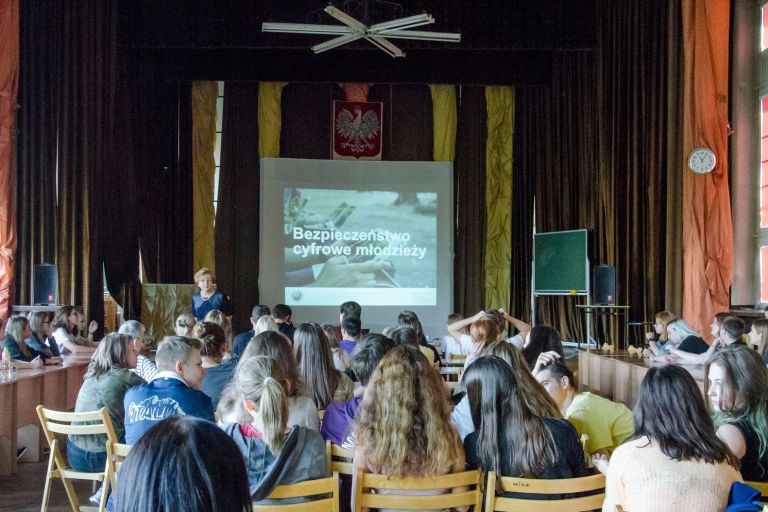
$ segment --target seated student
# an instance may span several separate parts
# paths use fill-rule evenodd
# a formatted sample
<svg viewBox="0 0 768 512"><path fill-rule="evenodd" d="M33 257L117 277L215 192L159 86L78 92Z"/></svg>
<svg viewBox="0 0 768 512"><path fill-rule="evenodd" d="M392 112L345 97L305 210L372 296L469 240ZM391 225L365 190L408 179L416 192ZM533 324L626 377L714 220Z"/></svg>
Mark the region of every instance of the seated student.
<svg viewBox="0 0 768 512"><path fill-rule="evenodd" d="M345 373L340 372L334 367L332 354L328 340L321 326L316 323L304 323L294 332L294 352L300 373L304 382L308 384L310 396L318 410L325 409L333 402L345 402L352 399L355 385Z"/></svg>
<svg viewBox="0 0 768 512"><path fill-rule="evenodd" d="M93 342L85 338L80 335L81 313L73 306L62 306L57 311L51 324L52 334L56 341L61 355L66 355L70 353L81 355L89 355L93 353L97 345ZM91 322L89 329L93 328L95 322Z"/></svg>
<svg viewBox="0 0 768 512"><path fill-rule="evenodd" d="M748 334L749 343L760 355L763 359L764 363L768 364L768 319L762 318L753 322L750 330Z"/></svg>
<svg viewBox="0 0 768 512"><path fill-rule="evenodd" d="M235 442L245 461L248 472L249 490L253 501L260 502L272 492L276 486L327 477L329 473L324 441L318 432L298 425L289 426L287 384L278 362L268 356L256 356L245 361L239 367L234 380L248 415L242 422L224 425L223 429Z"/></svg>
<svg viewBox="0 0 768 512"><path fill-rule="evenodd" d="M614 452L608 464L603 512L613 512L617 504L631 512L674 511L719 512L725 509L732 483L741 480L738 470L738 460L716 435L701 393L695 381L688 371L676 365L666 365L649 369L641 384L634 409L635 431L633 439L618 447ZM595 459L596 465L605 473L606 459Z"/></svg>
<svg viewBox="0 0 768 512"><path fill-rule="evenodd" d="M498 316L500 320L500 332L503 333L506 329L506 322L508 322L519 332L513 336L506 338L507 343L511 343L517 348L521 350L524 348L526 340L532 328L531 325L515 317L510 315L503 309L498 309Z"/></svg>
<svg viewBox="0 0 768 512"><path fill-rule="evenodd" d="M713 355L705 370L709 381L708 395L718 436L741 461L741 475L745 480L767 482L768 478L768 393L768 369L757 352L748 347L736 345L732 345Z"/></svg>
<svg viewBox="0 0 768 512"><path fill-rule="evenodd" d="M467 355L464 364L465 368L475 359L479 356L486 344L497 340L500 334L498 321L496 316L481 312L469 319L462 320L451 325L448 328L454 339L459 345L458 349L455 344L450 350L452 354L454 350L460 350L461 355ZM469 324L469 335L461 334L461 331ZM466 350L468 345L470 345L468 353Z"/></svg>
<svg viewBox="0 0 768 512"><path fill-rule="evenodd" d="M467 368L463 380L467 393L476 431L468 435L464 441L468 467L486 472L493 471L502 476L511 476L527 478L554 479L579 477L586 474L584 455L577 433L569 422L559 418L540 416L530 409L519 380L505 361L497 356L482 356Z"/></svg>
<svg viewBox="0 0 768 512"><path fill-rule="evenodd" d="M397 478L410 477L429 477L465 470L465 460L461 442L449 419L450 407L440 375L417 348L409 346L400 346L394 348L383 358L371 377L359 408L354 430L355 441L354 466L368 472ZM412 491L407 494L443 494L451 490ZM380 509L385 512L391 509Z"/></svg>
<svg viewBox="0 0 768 512"><path fill-rule="evenodd" d="M469 318L459 320L447 326L448 332L453 341L446 346L446 358L450 358L451 355L462 355L467 356L473 352L474 341L471 335L465 332L472 324L486 315L485 311L480 311L473 316Z"/></svg>
<svg viewBox="0 0 768 512"><path fill-rule="evenodd" d="M388 333L388 337L392 339L396 346L405 345L409 345L418 348L425 356L432 365L436 362L434 352L420 345L417 331L411 327L401 326L390 330Z"/></svg>
<svg viewBox="0 0 768 512"><path fill-rule="evenodd" d="M238 363L238 367L251 358L258 355L264 355L275 359L281 366L281 370L287 382L287 388L289 412L288 424L302 426L319 431L320 422L317 408L311 398L306 394L306 388L300 373L290 342L285 335L274 331L268 331L258 335L250 342ZM233 423L245 421L249 416L243 406L234 381L231 381L223 392L217 408L221 423Z"/></svg>
<svg viewBox="0 0 768 512"><path fill-rule="evenodd" d="M338 345L349 355L351 355L354 349L356 343L360 340L361 334L361 325L359 317L347 316L342 320L342 340Z"/></svg>
<svg viewBox="0 0 768 512"><path fill-rule="evenodd" d="M324 439L329 440L334 444L348 448L353 446L354 442L350 436L352 425L361 401L363 393L373 372L383 357L395 346L392 340L380 334L368 334L356 346L350 361L351 367L361 386L356 390L355 395L350 401L331 403L326 409L320 432Z"/></svg>
<svg viewBox="0 0 768 512"><path fill-rule="evenodd" d="M237 334L234 338L232 345L232 358L237 359L241 356L247 345L256 334L257 324L264 316L269 316L270 319L271 311L268 305L254 305L250 318L252 329L242 333Z"/></svg>
<svg viewBox="0 0 768 512"><path fill-rule="evenodd" d="M174 331L177 337L178 336L189 338L194 338L194 327L197 321L193 315L189 313L181 313L177 318L174 324Z"/></svg>
<svg viewBox="0 0 768 512"><path fill-rule="evenodd" d="M293 344L295 328L292 323L292 311L290 307L284 304L277 304L273 309L272 316L278 326L279 332L283 333Z"/></svg>
<svg viewBox="0 0 768 512"><path fill-rule="evenodd" d="M676 347L671 347L669 350L670 354L676 357L680 363L687 364L704 364L709 359L718 351L727 346L734 344L738 344L745 345L742 337L745 332L745 325L742 319L735 316L729 316L723 320L719 331L719 335L704 352L699 352L700 347L696 341L693 350L687 350L686 339Z"/></svg>
<svg viewBox="0 0 768 512"><path fill-rule="evenodd" d="M54 338L50 336L50 324L47 312L37 311L29 312L28 318L31 335L25 340L25 344L32 350L41 353L43 358L47 358L48 364L57 364L61 362L60 354L57 343Z"/></svg>
<svg viewBox="0 0 768 512"><path fill-rule="evenodd" d="M175 416L194 416L214 422L213 408L210 398L199 390L205 370L202 366L199 340L174 336L167 336L160 342L156 355L156 362L159 372L151 382L134 387L127 392L124 399L126 438L127 444L135 444L141 436L155 424L166 417Z"/></svg>
<svg viewBox="0 0 768 512"><path fill-rule="evenodd" d="M588 392L578 393L574 376L570 369L559 361L545 366L535 377L557 404L562 414L576 429L579 435L588 435L587 448L588 453L593 454L599 452L608 455L634 433L634 421L631 411L625 406Z"/></svg>
<svg viewBox="0 0 768 512"><path fill-rule="evenodd" d="M522 354L513 344L501 340L488 344L483 350L482 355L492 355L500 357L509 365L516 378L518 385L522 389L521 395L532 412L538 416L544 417L561 418L562 414L555 403L534 378ZM476 430L472 417L468 396L465 394L451 414L451 421L458 431L462 440Z"/></svg>
<svg viewBox="0 0 768 512"><path fill-rule="evenodd" d="M557 354L561 360L564 360L564 351L560 334L557 330L549 326L540 325L533 327L529 334L526 345L523 350L523 356L535 375L541 367L542 364L538 357L544 353L553 352Z"/></svg>
<svg viewBox="0 0 768 512"><path fill-rule="evenodd" d="M204 321L197 324L195 328L197 338L201 344L202 365L205 370L205 374L202 379L200 390L210 398L215 409L225 387L229 382L233 374L236 364L232 359L223 359L226 348L226 340L224 331L218 324Z"/></svg>
<svg viewBox="0 0 768 512"><path fill-rule="evenodd" d="M149 358L141 354L145 347L144 343L146 330L143 324L135 320L127 320L119 328L118 333L128 335L132 338L138 353L138 360L135 371L142 379L148 382L157 375L158 371L155 362Z"/></svg>
<svg viewBox="0 0 768 512"><path fill-rule="evenodd" d="M2 352L8 351L15 364L21 363L21 367L39 367L45 364L47 358L43 352L34 351L26 345L25 340L31 336L31 331L28 320L23 316L17 315L9 318L5 331L5 336L3 341ZM53 364L59 364L57 360Z"/></svg>
<svg viewBox="0 0 768 512"><path fill-rule="evenodd" d="M646 339L649 345L651 352L655 355L666 353L666 343L668 339L667 325L671 322L676 319L675 315L668 311L661 311L655 314L654 332L646 332Z"/></svg>
<svg viewBox="0 0 768 512"><path fill-rule="evenodd" d="M346 372L350 367L349 355L345 351L340 348L339 342L341 338L337 333L334 325L325 323L321 325L322 328L328 339L332 355L335 368L341 372Z"/></svg>
<svg viewBox="0 0 768 512"><path fill-rule="evenodd" d="M127 391L134 386L144 383L143 379L130 370L136 368L138 352L131 336L111 332L102 339L89 365L75 404L75 412L90 412L106 407L119 442L125 443L124 410L123 403ZM67 459L71 467L77 471L90 472L104 471L107 457L106 447L107 437L103 433L95 435L69 435L67 442ZM101 488L91 499L92 502L98 503L101 498Z"/></svg>
<svg viewBox="0 0 768 512"><path fill-rule="evenodd" d="M427 339L423 331L423 327L416 313L410 310L402 310L398 316L398 327L410 327L415 330L417 339L418 346L422 347L421 350L430 361L440 364L440 355L436 348L429 344Z"/></svg>
<svg viewBox="0 0 768 512"><path fill-rule="evenodd" d="M229 348L231 345L232 334L231 317L226 316L221 310L214 309L207 313L202 321L215 323L223 329L226 341L225 354L224 358L230 358Z"/></svg>
<svg viewBox="0 0 768 512"><path fill-rule="evenodd" d="M240 453L232 439L214 424L192 417L170 417L158 423L147 432L130 451L121 468L117 478L114 503L116 512L139 512L212 511L250 512L252 507L246 470Z"/></svg>

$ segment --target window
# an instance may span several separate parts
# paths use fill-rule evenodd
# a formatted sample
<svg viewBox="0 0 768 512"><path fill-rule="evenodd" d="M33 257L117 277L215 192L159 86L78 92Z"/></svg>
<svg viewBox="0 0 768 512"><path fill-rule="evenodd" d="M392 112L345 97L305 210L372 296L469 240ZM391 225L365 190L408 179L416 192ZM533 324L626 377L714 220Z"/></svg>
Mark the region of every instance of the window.
<svg viewBox="0 0 768 512"><path fill-rule="evenodd" d="M215 161L214 192L214 213L216 212L218 203L219 182L221 159L221 147L223 119L223 112L224 90L225 83L222 81L218 81L218 93L216 105L217 112L216 119L216 132L215 151L214 155Z"/></svg>
<svg viewBox="0 0 768 512"><path fill-rule="evenodd" d="M761 15L760 46L761 51L768 49L768 4L764 4L761 8Z"/></svg>

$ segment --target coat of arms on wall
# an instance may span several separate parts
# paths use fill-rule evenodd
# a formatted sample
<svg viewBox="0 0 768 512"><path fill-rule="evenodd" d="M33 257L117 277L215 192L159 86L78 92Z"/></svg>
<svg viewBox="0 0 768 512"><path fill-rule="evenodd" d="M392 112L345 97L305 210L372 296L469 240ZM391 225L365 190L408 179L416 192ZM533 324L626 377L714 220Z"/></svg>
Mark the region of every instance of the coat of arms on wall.
<svg viewBox="0 0 768 512"><path fill-rule="evenodd" d="M333 130L332 145L333 159L381 160L382 150L382 124L383 102L365 102L333 101Z"/></svg>

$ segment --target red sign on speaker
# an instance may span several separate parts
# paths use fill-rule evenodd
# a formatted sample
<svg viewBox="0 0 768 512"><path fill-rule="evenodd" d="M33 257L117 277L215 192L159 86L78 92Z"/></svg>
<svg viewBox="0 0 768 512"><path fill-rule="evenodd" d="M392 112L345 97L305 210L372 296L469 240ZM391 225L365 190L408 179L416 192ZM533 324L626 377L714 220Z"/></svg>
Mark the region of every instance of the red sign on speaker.
<svg viewBox="0 0 768 512"><path fill-rule="evenodd" d="M381 160L382 148L382 126L383 102L361 102L333 101L333 112L332 159L339 159Z"/></svg>

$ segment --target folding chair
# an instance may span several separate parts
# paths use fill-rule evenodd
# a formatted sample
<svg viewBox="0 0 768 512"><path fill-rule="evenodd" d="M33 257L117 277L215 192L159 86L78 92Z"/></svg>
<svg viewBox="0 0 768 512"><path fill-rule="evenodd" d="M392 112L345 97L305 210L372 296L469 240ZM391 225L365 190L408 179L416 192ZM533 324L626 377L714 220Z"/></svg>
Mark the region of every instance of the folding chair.
<svg viewBox="0 0 768 512"><path fill-rule="evenodd" d="M500 477L502 488L505 492L515 492L542 495L565 495L595 491L603 491L598 493L586 496L557 499L548 499L512 498L497 496L496 491L497 475L493 472L488 472L485 496L485 512L584 512L602 508L604 499L605 477L601 474L584 477L565 479L532 479L505 477Z"/></svg>
<svg viewBox="0 0 768 512"><path fill-rule="evenodd" d="M297 503L291 502L284 504L253 504L252 511L257 512L339 512L339 478L338 473L334 473L331 477L278 486L270 494L267 499L307 498L308 501Z"/></svg>
<svg viewBox="0 0 768 512"><path fill-rule="evenodd" d="M354 452L350 449L346 449L327 441L326 450L329 463L330 471L345 475L353 475L353 462Z"/></svg>
<svg viewBox="0 0 768 512"><path fill-rule="evenodd" d="M133 445L129 445L115 442L108 445L107 450L107 462L109 470L109 478L105 484L103 493L107 495L111 485L113 492L116 488L116 481L117 475L124 462L125 457L127 457Z"/></svg>
<svg viewBox="0 0 768 512"><path fill-rule="evenodd" d="M99 507L81 507L76 494L70 480L89 480L93 482L106 482L109 478L109 464L105 464L104 471L91 473L76 471L66 464L60 450L60 444L54 434L79 435L87 435L102 434L107 436L107 447L118 440L106 408L102 408L97 411L76 413L62 412L46 409L40 405L36 409L40 420L42 429L50 447L50 453L47 470L41 512L47 511L50 494L52 478L60 478L63 484L73 511L103 511L107 500L107 492L102 493Z"/></svg>
<svg viewBox="0 0 768 512"><path fill-rule="evenodd" d="M399 479L381 475L366 473L358 468L355 492L355 512L360 512L363 507L374 508L390 508L406 510L447 509L473 505L475 512L480 512L482 504L482 478L479 471L467 471L456 473L451 473L431 478L408 477ZM446 490L445 494L414 495L412 491L429 491L431 490ZM458 492L449 492L455 487L475 487L471 489ZM380 494L382 490L392 491L387 494ZM404 491L410 494L397 494L398 491Z"/></svg>

